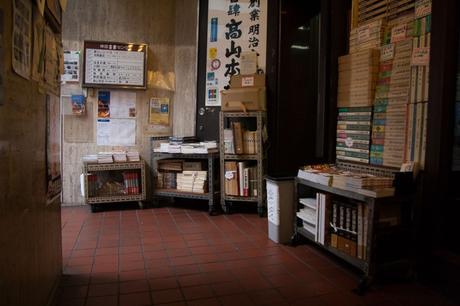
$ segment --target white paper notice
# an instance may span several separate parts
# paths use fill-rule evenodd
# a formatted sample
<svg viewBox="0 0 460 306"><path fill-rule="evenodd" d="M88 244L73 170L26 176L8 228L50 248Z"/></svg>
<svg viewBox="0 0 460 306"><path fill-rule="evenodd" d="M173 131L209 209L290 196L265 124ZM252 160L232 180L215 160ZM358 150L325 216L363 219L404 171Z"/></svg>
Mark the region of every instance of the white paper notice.
<svg viewBox="0 0 460 306"><path fill-rule="evenodd" d="M110 145L110 119L98 119L97 122L97 145Z"/></svg>
<svg viewBox="0 0 460 306"><path fill-rule="evenodd" d="M97 119L97 145L116 146L135 146L136 124L136 120L132 119Z"/></svg>
<svg viewBox="0 0 460 306"><path fill-rule="evenodd" d="M64 51L64 73L61 77L61 81L64 82L79 82L80 78L80 51Z"/></svg>
<svg viewBox="0 0 460 306"><path fill-rule="evenodd" d="M127 91L111 91L110 108L110 114L111 118L116 118L120 119L127 118L132 118L136 117L136 93Z"/></svg>

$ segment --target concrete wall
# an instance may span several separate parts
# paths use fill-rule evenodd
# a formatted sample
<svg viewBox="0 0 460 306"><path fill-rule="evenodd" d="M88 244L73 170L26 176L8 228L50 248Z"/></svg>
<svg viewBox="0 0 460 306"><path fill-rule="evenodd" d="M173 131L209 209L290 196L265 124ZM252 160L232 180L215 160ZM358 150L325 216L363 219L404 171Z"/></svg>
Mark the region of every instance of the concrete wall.
<svg viewBox="0 0 460 306"><path fill-rule="evenodd" d="M12 72L11 66L12 14L11 1L0 1L0 8L4 14L4 35L1 44L3 48L3 56L0 60L0 69L5 69L6 77L4 81L5 101L4 105L0 105L0 297L0 305L31 306L42 306L46 304L61 274L61 236L60 201L46 205L46 169L45 148L46 126L46 97L38 92L38 84L20 77Z"/></svg>
<svg viewBox="0 0 460 306"><path fill-rule="evenodd" d="M149 88L145 91L137 91L136 146L129 148L138 150L148 163L150 158L150 147L149 136L154 134L173 135L194 135L195 130L197 31L198 0L97 0L69 1L63 20L63 40L64 50L82 50L83 40L93 40L131 42L143 42L149 44L148 65L149 76L153 72L167 80L168 86L162 86L154 79L149 78ZM85 203L79 192L79 176L81 172L81 157L86 154L93 154L101 151L128 148L96 146L96 135L95 116L97 109L97 90L89 90L87 101L93 112L83 119L76 119L69 115L64 117L63 174L63 202L68 205ZM172 104L171 127L148 126L148 105L149 97L168 96ZM62 94L80 93L82 88L74 85L63 85Z"/></svg>

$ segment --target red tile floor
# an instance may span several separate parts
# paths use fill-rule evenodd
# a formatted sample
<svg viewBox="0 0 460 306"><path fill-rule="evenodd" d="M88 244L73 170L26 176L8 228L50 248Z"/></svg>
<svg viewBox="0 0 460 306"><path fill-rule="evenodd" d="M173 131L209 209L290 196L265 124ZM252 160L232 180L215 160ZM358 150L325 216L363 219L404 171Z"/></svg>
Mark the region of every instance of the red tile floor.
<svg viewBox="0 0 460 306"><path fill-rule="evenodd" d="M209 216L206 212L180 208L158 208L152 209L111 211L91 213L87 206L62 209L63 262L64 274L59 292L58 306L101 306L182 305L197 306L220 305L224 306L265 305L345 306L372 305L425 305L429 306L454 305L428 288L413 284L377 285L363 297L351 293L356 283L356 276L327 255L308 245L293 247L278 245L267 239L267 218L260 218L255 214L240 214Z"/></svg>

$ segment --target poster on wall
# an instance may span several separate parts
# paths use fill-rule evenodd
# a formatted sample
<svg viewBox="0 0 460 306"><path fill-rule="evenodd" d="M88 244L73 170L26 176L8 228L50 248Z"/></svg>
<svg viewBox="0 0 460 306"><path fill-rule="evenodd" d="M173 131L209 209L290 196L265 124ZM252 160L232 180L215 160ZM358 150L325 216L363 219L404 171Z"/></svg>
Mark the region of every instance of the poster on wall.
<svg viewBox="0 0 460 306"><path fill-rule="evenodd" d="M206 106L221 106L220 91L225 89L228 85L230 80L230 76L241 74L242 54L251 51L258 53L258 68L264 71L266 63L267 9L267 0L214 0L209 2L208 13L207 61L205 102Z"/></svg>
<svg viewBox="0 0 460 306"><path fill-rule="evenodd" d="M13 0L13 32L12 55L12 66L15 73L26 79L30 79L31 63L31 43L32 11L32 2L29 0Z"/></svg>
<svg viewBox="0 0 460 306"><path fill-rule="evenodd" d="M61 147L60 138L60 101L58 96L52 95L47 95L46 98L47 120L46 146L47 176L47 202L50 203L57 199L60 195L62 187L61 174L60 145Z"/></svg>
<svg viewBox="0 0 460 306"><path fill-rule="evenodd" d="M72 113L74 115L78 115L80 116L85 114L86 112L86 99L84 95L71 95L71 99Z"/></svg>
<svg viewBox="0 0 460 306"><path fill-rule="evenodd" d="M110 118L110 91L99 91L98 94L98 118Z"/></svg>
<svg viewBox="0 0 460 306"><path fill-rule="evenodd" d="M152 98L150 99L149 110L149 124L156 125L169 125L169 98L165 97L163 98Z"/></svg>
<svg viewBox="0 0 460 306"><path fill-rule="evenodd" d="M102 146L135 146L136 124L136 120L130 119L118 119L107 118L103 119L97 119L97 145Z"/></svg>
<svg viewBox="0 0 460 306"><path fill-rule="evenodd" d="M66 50L68 51L64 51L64 72L62 76L61 74L61 81L63 82L78 83L80 80L80 51L70 51Z"/></svg>

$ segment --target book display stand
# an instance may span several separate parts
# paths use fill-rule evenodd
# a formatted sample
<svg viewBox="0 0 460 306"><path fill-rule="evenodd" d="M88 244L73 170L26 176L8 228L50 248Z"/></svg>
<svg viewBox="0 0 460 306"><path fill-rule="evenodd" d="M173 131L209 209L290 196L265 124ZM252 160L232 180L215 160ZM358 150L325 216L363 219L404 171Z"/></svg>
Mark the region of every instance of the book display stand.
<svg viewBox="0 0 460 306"><path fill-rule="evenodd" d="M394 263L400 267L401 263L410 270L411 260L410 248L412 216L412 197L404 195L393 195L365 194L358 189L354 191L335 187L330 183L323 183L309 179L296 177L296 185L297 207L294 227L295 231L292 241L295 245L301 235L324 250L338 257L362 272L362 276L356 289L358 293L364 293L368 288L380 266L390 267ZM355 164L339 163L337 166L345 170L355 169L359 167L361 172L376 175L394 176L391 170L382 168Z"/></svg>
<svg viewBox="0 0 460 306"><path fill-rule="evenodd" d="M99 204L118 202L138 202L140 208L144 207L142 201L146 200L146 189L145 164L142 160L138 162L124 162L102 163L83 163L85 195L85 202L90 205L93 212L99 208Z"/></svg>
<svg viewBox="0 0 460 306"><path fill-rule="evenodd" d="M232 202L257 202L257 208L259 216L264 216L266 211L265 192L263 181L264 172L263 131L266 118L266 113L263 111L255 111L253 112L220 112L220 148L221 202L221 206L225 213L230 213L233 205Z"/></svg>

